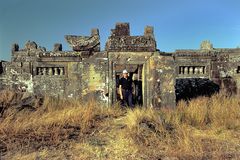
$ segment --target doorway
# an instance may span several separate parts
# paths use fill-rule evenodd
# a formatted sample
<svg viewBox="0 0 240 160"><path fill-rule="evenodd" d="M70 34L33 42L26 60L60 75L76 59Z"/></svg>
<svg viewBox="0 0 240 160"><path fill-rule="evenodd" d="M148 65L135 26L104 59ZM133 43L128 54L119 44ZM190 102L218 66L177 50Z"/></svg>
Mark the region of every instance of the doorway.
<svg viewBox="0 0 240 160"><path fill-rule="evenodd" d="M127 70L129 75L130 79L132 79L133 97L133 102L134 106L142 106L143 102L143 98L142 75L142 71L143 65L126 64L122 65L119 64L115 65L115 85L116 83L115 92L115 101L120 102L121 102L119 90L119 82L122 77L122 72L125 68Z"/></svg>

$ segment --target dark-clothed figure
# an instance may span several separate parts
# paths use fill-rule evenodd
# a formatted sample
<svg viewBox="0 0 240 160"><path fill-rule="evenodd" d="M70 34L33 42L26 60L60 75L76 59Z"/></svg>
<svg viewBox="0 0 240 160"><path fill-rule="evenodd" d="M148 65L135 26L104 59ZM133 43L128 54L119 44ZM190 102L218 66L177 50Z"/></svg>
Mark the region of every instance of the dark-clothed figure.
<svg viewBox="0 0 240 160"><path fill-rule="evenodd" d="M127 70L123 70L123 77L120 79L119 84L119 89L120 97L122 101L122 105L126 106L127 104L129 107L133 107L132 98L133 98L132 91L132 80L129 76L128 78L128 74Z"/></svg>

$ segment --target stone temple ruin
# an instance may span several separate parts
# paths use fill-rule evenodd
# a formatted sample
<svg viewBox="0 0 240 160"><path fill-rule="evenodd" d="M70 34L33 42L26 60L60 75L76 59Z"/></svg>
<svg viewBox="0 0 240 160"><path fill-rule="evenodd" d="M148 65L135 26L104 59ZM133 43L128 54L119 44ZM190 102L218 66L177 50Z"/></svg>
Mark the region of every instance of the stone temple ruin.
<svg viewBox="0 0 240 160"><path fill-rule="evenodd" d="M178 79L187 79L194 78L209 79L220 87L221 91L226 92L226 94L235 94L239 93L240 83L240 48L226 49L213 48L213 45L208 41L203 41L199 50L177 50L172 53L163 52L157 49L153 27L146 25L143 36L130 36L130 28L128 23L117 23L106 43L104 52L100 50L100 39L98 29L92 29L90 36L82 36L68 35L64 37L72 48L72 51L62 51L62 44L55 44L53 51L46 51L46 49L38 46L35 42L28 41L24 48L20 49L18 44L13 44L11 62L0 61L0 89L9 88L18 90L24 88L30 93L36 95L49 95L57 97L70 97L83 99L93 96L100 102L109 106L116 102L119 96L117 91L119 79L123 69L127 69L132 77L141 84L142 106L167 107L174 107L176 103L175 84Z"/></svg>

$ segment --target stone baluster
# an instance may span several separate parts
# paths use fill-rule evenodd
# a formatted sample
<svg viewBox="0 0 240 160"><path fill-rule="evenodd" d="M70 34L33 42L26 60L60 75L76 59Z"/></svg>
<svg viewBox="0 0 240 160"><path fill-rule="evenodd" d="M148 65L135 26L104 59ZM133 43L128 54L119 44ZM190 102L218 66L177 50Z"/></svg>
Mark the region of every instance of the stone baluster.
<svg viewBox="0 0 240 160"><path fill-rule="evenodd" d="M188 74L188 67L184 67L184 74Z"/></svg>
<svg viewBox="0 0 240 160"><path fill-rule="evenodd" d="M194 69L194 74L199 74L199 69L200 68L196 67Z"/></svg>
<svg viewBox="0 0 240 160"><path fill-rule="evenodd" d="M60 71L60 75L61 75L65 74L63 72L63 68L61 66Z"/></svg>
<svg viewBox="0 0 240 160"><path fill-rule="evenodd" d="M184 74L184 68L185 67L181 66L181 74Z"/></svg>
<svg viewBox="0 0 240 160"><path fill-rule="evenodd" d="M193 74L193 67L189 67L189 74Z"/></svg>
<svg viewBox="0 0 240 160"><path fill-rule="evenodd" d="M37 74L40 75L42 75L42 71L41 68L38 68L37 70Z"/></svg>
<svg viewBox="0 0 240 160"><path fill-rule="evenodd" d="M199 73L202 74L203 74L203 67L199 67Z"/></svg>
<svg viewBox="0 0 240 160"><path fill-rule="evenodd" d="M205 74L205 67L201 67L203 68L203 74Z"/></svg>
<svg viewBox="0 0 240 160"><path fill-rule="evenodd" d="M54 70L54 75L58 75L58 68L55 67Z"/></svg>
<svg viewBox="0 0 240 160"><path fill-rule="evenodd" d="M43 75L47 75L47 70L44 66L43 71Z"/></svg>
<svg viewBox="0 0 240 160"><path fill-rule="evenodd" d="M51 67L48 69L48 73L50 76L53 75L53 71Z"/></svg>

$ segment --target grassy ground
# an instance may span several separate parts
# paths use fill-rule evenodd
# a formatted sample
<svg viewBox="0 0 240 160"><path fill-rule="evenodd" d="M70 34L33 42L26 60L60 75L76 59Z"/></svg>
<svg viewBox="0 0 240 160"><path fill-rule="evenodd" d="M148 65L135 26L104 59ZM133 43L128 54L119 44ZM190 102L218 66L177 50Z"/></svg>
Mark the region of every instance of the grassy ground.
<svg viewBox="0 0 240 160"><path fill-rule="evenodd" d="M36 102L31 106L20 109L14 102L22 98L19 95L10 91L3 91L0 95L0 103L2 107L0 123L0 143L1 159L22 159L26 160L37 159L108 159L112 160L123 159L182 159L240 159L240 99L237 97L226 97L220 94L215 95L210 98L202 97L193 100L188 103L183 101L179 102L176 110L137 107L134 109L123 109L117 105L113 106L109 108L103 107L93 100L83 103L73 99L67 101L45 98L43 104Z"/></svg>

